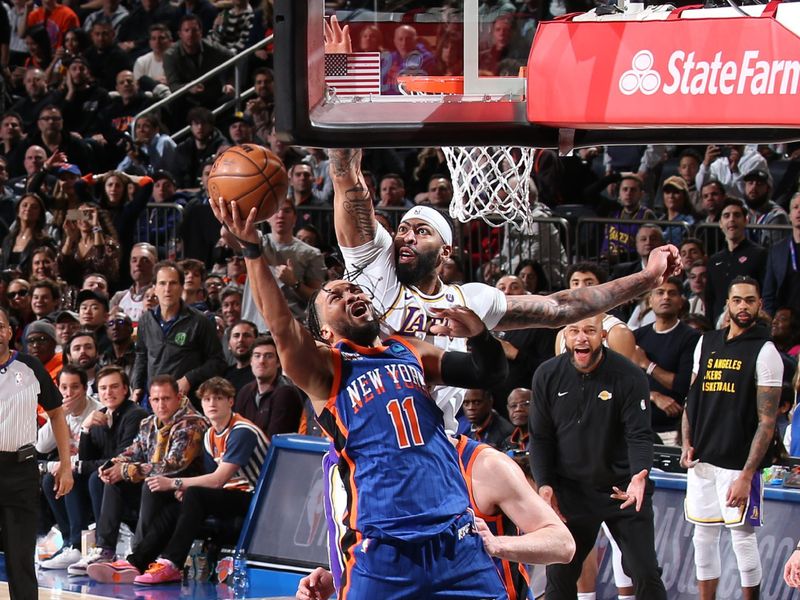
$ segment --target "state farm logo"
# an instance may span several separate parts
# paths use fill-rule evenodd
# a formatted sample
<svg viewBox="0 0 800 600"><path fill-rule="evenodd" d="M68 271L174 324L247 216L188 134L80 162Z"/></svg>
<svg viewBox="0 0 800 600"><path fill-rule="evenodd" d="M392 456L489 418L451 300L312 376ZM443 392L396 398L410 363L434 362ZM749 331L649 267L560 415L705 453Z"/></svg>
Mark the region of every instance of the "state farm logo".
<svg viewBox="0 0 800 600"><path fill-rule="evenodd" d="M659 91L667 95L714 96L743 95L761 96L780 95L796 95L800 89L800 61L794 59L762 60L758 50L745 50L738 59L731 59L719 50L708 61L698 57L695 52L673 51L668 60L663 85L662 76L656 67L653 53L648 50L640 50L633 57L630 69L623 72L617 84L621 93L628 96L638 93L649 96Z"/></svg>
<svg viewBox="0 0 800 600"><path fill-rule="evenodd" d="M647 50L641 50L634 55L632 62L632 68L621 75L619 82L619 88L622 93L626 95L631 95L639 91L646 95L651 95L658 91L661 83L661 76L653 69L654 61L652 53Z"/></svg>

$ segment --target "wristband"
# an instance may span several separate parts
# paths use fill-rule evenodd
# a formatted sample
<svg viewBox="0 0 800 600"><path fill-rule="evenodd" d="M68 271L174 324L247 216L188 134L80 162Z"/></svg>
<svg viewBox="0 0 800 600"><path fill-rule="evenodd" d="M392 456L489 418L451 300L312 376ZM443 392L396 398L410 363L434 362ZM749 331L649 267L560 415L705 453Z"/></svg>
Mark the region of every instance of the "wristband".
<svg viewBox="0 0 800 600"><path fill-rule="evenodd" d="M260 243L247 242L242 240L238 240L242 247L242 254L244 258L249 259L259 259L262 255L262 248Z"/></svg>
<svg viewBox="0 0 800 600"><path fill-rule="evenodd" d="M92 228L92 232L95 233L102 233L102 231L103 231L101 226L96 226Z"/></svg>
<svg viewBox="0 0 800 600"><path fill-rule="evenodd" d="M651 361L646 370L646 373L649 377L653 372L657 366L657 364L656 363Z"/></svg>

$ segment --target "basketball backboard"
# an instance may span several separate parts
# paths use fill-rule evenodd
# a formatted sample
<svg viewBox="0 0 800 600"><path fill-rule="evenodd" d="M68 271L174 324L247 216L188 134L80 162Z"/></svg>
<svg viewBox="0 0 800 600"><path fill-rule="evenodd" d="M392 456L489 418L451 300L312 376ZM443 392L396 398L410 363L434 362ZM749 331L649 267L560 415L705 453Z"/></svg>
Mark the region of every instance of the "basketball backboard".
<svg viewBox="0 0 800 600"><path fill-rule="evenodd" d="M747 142L795 139L800 136L793 126L774 124L764 129L729 124L717 127L703 122L690 128L677 123L620 124L557 122L531 117L530 88L518 69L535 63L529 55L535 37L540 40L535 13L546 2L493 0L275 0L275 68L277 101L276 130L286 142L325 147L475 146L496 145L563 148L601 144ZM334 15L349 29L353 53L325 53L324 20ZM457 93L408 95L422 88L421 77L457 79L448 89ZM559 103L559 78L569 79L570 74L557 72L547 75L549 86L545 104ZM593 81L605 76L605 71L592 72L593 56L581 57L582 76ZM593 23L571 22L564 53L571 59L569 40L577 27L584 36ZM609 62L615 69L618 62L630 71L631 59L622 51ZM599 57L606 51L607 45L599 44L593 50ZM551 0L548 7L555 11L561 0ZM646 102L653 99L633 97L634 101Z"/></svg>

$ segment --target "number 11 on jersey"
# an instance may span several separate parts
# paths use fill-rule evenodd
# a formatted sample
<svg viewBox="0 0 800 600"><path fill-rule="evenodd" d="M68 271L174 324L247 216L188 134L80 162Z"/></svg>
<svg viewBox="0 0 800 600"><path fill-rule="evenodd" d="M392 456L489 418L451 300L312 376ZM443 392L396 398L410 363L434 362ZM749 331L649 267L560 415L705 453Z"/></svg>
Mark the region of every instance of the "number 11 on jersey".
<svg viewBox="0 0 800 600"><path fill-rule="evenodd" d="M415 446L420 446L424 444L414 403L414 398L410 396L403 399L402 403L396 399L391 400L386 407L387 411L391 416L398 444L401 449L409 448L412 444Z"/></svg>

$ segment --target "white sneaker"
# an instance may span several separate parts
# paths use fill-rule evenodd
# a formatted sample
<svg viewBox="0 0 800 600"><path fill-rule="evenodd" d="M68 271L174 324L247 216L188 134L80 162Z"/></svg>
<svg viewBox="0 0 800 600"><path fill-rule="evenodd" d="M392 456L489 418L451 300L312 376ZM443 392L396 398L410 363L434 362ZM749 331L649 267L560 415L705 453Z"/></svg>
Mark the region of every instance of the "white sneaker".
<svg viewBox="0 0 800 600"><path fill-rule="evenodd" d="M80 561L82 557L80 550L74 548L70 546L65 546L51 558L40 563L40 568L45 569L66 569L72 565Z"/></svg>
<svg viewBox="0 0 800 600"><path fill-rule="evenodd" d="M112 550L95 547L90 550L88 554L77 562L69 566L67 569L68 575L87 575L88 566L97 562L110 562L114 560L114 554Z"/></svg>

